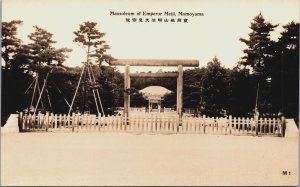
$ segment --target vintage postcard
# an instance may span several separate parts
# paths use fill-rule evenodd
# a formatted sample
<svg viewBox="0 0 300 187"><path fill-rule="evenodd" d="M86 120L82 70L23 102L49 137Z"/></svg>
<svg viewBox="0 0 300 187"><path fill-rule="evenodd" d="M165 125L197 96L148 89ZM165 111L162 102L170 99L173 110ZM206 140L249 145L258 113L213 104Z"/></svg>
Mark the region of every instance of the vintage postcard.
<svg viewBox="0 0 300 187"><path fill-rule="evenodd" d="M298 144L299 128L299 0L190 0L184 1L172 0L2 0L1 77L1 185L6 186L235 186L297 186L299 182Z"/></svg>

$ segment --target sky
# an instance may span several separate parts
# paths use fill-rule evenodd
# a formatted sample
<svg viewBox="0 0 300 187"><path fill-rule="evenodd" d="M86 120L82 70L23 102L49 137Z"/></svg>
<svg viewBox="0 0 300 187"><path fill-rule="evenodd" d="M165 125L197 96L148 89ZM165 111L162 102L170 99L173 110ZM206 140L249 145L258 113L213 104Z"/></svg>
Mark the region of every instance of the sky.
<svg viewBox="0 0 300 187"><path fill-rule="evenodd" d="M176 0L25 0L2 0L2 21L22 20L23 24L18 28L18 37L25 43L30 42L27 35L33 32L33 25L37 25L53 34L53 38L56 42L55 47L67 47L73 49L65 63L68 66L81 66L85 58L86 52L73 41L74 36L73 32L79 30L79 25L86 21L93 21L98 23L97 28L102 32L106 33L104 39L112 48L107 52L117 59L199 59L200 67L205 66L214 56L218 57L222 65L228 68L234 67L243 55L243 51L247 46L238 39L247 38L251 31L249 27L253 18L261 12L266 21L279 25L271 35L272 39L276 40L282 31L282 26L292 21L299 22L299 0L293 0L188 0L184 1ZM176 16L124 16L110 15L111 11L118 12L132 12L136 14L143 11L158 13L175 12ZM131 72L154 71L161 69L167 71L177 69L169 68L131 67ZM188 19L188 23L178 22L157 22L160 17L164 19ZM156 22L131 22L132 18L156 19ZM194 13L199 13L203 16L180 16L177 12ZM124 67L117 68L122 72ZM126 22L126 18L130 18L130 22Z"/></svg>

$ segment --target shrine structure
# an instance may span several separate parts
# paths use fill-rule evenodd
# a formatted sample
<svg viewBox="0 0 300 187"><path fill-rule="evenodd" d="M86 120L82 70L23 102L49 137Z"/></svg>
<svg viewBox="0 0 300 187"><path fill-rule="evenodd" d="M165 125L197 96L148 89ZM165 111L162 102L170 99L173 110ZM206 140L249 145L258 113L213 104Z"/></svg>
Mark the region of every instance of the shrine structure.
<svg viewBox="0 0 300 187"><path fill-rule="evenodd" d="M198 67L199 65L199 61L197 60L164 60L142 59L116 59L118 60L113 60L110 64L114 66L125 66L124 77L124 89L126 90L130 89L130 80L131 78L142 77L172 77L177 78L177 102L176 107L177 105L176 111L181 118L182 114L182 103L183 81L183 67ZM178 71L177 73L130 73L130 66L170 66L177 67ZM124 92L124 116L125 114L129 117L130 101L130 96L131 95L126 92Z"/></svg>

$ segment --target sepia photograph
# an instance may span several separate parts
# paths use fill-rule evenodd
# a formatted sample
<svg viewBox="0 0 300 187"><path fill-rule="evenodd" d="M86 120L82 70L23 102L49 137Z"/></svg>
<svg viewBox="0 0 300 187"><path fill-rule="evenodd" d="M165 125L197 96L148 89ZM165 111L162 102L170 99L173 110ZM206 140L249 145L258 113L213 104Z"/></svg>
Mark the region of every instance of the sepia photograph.
<svg viewBox="0 0 300 187"><path fill-rule="evenodd" d="M1 186L299 186L299 33L300 1L293 0L120 0L1 0L1 7L1 163Z"/></svg>

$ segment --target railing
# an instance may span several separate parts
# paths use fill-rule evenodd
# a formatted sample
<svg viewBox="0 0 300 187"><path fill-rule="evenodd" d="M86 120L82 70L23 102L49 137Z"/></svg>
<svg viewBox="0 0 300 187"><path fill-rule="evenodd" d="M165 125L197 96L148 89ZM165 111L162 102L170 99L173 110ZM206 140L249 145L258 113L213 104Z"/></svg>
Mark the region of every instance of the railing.
<svg viewBox="0 0 300 187"><path fill-rule="evenodd" d="M144 112L145 114L146 110L146 107L130 107L130 111L133 112Z"/></svg>
<svg viewBox="0 0 300 187"><path fill-rule="evenodd" d="M144 113L149 112L149 109L145 107L130 107L130 111L133 112L140 112ZM161 114L162 113L176 113L176 111L171 108L168 108L164 107L160 109ZM151 112L158 112L159 110L157 109L151 109Z"/></svg>
<svg viewBox="0 0 300 187"><path fill-rule="evenodd" d="M284 136L285 128L285 118L259 118L253 119L255 118L234 117L230 116L227 118L219 118L207 117L182 117L182 126L179 127L179 132L186 133L199 133L218 134L222 134L245 135L267 135Z"/></svg>
<svg viewBox="0 0 300 187"><path fill-rule="evenodd" d="M19 113L19 126L20 132L43 131L58 131L79 132L83 131L116 132L148 133L185 133L208 134L221 134L244 135L265 135L280 136L284 137L285 127L285 122L284 118L240 118L230 116L227 118L197 117L185 117L179 118L179 116L175 114L165 115L166 114L146 115L148 114L133 115L129 117L125 116L106 116L87 114L77 114L73 113L72 115L52 114L47 113L34 115Z"/></svg>

